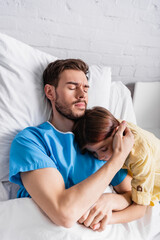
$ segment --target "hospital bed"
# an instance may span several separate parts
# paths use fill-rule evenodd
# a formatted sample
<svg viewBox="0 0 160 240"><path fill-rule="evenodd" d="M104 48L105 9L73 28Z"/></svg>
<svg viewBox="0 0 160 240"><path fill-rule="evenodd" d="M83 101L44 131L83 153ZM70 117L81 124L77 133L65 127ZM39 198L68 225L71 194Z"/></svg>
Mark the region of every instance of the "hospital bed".
<svg viewBox="0 0 160 240"><path fill-rule="evenodd" d="M146 214L143 218L129 223L124 224L108 225L105 231L101 232L95 232L77 223L70 229L54 225L49 219L34 202L31 198L25 198L17 199L16 194L18 186L8 181L9 171L9 153L10 145L15 135L24 128L28 126L35 126L47 120L50 114L51 109L44 95L42 80L42 75L43 71L49 62L56 60L57 58L29 46L17 40L0 33L0 240L50 240L54 239L59 240L116 240L114 239L122 240L127 238L129 240L160 240L160 203L153 207L148 207ZM107 108L118 118L124 119L131 122L136 123L136 119L134 111L130 92L127 87L120 82L111 82L111 70L109 67L92 65L89 72L89 82L90 86L89 95L89 102L88 107L99 105ZM105 192L112 192L112 187L109 186Z"/></svg>

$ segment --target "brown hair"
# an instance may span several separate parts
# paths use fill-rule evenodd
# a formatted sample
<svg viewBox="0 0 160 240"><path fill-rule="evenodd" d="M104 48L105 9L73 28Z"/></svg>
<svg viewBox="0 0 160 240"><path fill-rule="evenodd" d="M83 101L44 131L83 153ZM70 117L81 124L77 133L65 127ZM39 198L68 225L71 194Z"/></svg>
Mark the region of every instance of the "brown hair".
<svg viewBox="0 0 160 240"><path fill-rule="evenodd" d="M87 109L85 113L81 118L76 121L73 127L73 133L75 134L75 138L78 143L80 148L83 153L87 144L96 143L105 139L108 137L110 137L113 132L114 129L120 124L118 120L106 109L102 107L95 107L91 109Z"/></svg>
<svg viewBox="0 0 160 240"><path fill-rule="evenodd" d="M66 59L64 60L57 60L53 62L50 63L47 67L43 73L43 75L44 87L47 83L48 84L55 86L55 89L58 85L60 75L64 70L68 69L79 70L84 72L87 78L88 69L89 69L87 64L80 59Z"/></svg>

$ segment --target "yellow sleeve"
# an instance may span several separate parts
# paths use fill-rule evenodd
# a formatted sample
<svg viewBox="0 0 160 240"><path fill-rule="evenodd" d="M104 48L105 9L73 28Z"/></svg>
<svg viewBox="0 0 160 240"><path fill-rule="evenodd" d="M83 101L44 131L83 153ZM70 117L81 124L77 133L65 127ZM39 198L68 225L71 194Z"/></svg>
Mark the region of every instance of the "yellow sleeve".
<svg viewBox="0 0 160 240"><path fill-rule="evenodd" d="M150 203L154 186L155 171L154 160L152 156L151 155L150 149L148 149L142 145L140 143L137 150L133 149L130 154L127 160L128 169L132 172L133 176L132 183L131 181L132 189L132 199L135 203L143 205L150 205Z"/></svg>

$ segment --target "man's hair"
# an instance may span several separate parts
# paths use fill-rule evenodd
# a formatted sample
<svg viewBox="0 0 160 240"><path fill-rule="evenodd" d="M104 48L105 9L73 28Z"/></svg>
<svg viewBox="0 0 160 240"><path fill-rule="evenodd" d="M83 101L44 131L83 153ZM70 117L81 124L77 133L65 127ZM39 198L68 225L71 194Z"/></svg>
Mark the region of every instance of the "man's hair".
<svg viewBox="0 0 160 240"><path fill-rule="evenodd" d="M65 70L70 69L83 71L87 78L88 68L89 70L89 68L87 64L80 59L66 59L62 60L57 60L53 62L50 63L44 71L43 75L44 87L47 83L48 84L55 86L55 89L58 85L59 79L60 78L60 74Z"/></svg>
<svg viewBox="0 0 160 240"><path fill-rule="evenodd" d="M102 107L95 107L91 109L87 109L85 113L81 118L76 121L73 127L73 133L75 134L75 138L78 143L80 148L83 154L85 152L85 148L87 144L97 143L107 138L108 137L110 137L113 132L114 129L120 124L118 120L106 109Z"/></svg>

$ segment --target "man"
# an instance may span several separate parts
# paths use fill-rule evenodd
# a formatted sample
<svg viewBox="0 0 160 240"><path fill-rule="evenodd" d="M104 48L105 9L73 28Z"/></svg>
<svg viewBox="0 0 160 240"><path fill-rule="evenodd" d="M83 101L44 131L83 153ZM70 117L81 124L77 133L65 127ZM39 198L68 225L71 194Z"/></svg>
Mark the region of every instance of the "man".
<svg viewBox="0 0 160 240"><path fill-rule="evenodd" d="M52 116L49 122L46 122L37 127L30 127L25 129L16 136L12 144L10 154L10 181L14 182L20 185L20 189L18 193L18 197L24 197L31 196L33 199L54 223L66 227L71 227L74 223L78 221L92 227L94 223L99 230L103 230L107 222L107 210L104 214L88 210L97 202L108 202L100 197L106 188L111 182L117 192L121 192L130 191L130 179L124 170L120 170L133 145L134 140L130 131L123 122L114 138L113 150L114 152L112 158L106 163L97 160L87 153L83 156L74 140L74 136L71 131L75 120L84 115L88 100L88 89L89 87L87 79L88 66L82 60L68 59L66 60L58 60L50 64L43 73L44 81L44 89L46 96L50 101L52 108ZM127 207L130 202L125 196L119 204L123 208Z"/></svg>

